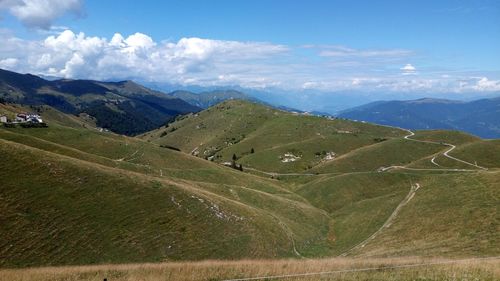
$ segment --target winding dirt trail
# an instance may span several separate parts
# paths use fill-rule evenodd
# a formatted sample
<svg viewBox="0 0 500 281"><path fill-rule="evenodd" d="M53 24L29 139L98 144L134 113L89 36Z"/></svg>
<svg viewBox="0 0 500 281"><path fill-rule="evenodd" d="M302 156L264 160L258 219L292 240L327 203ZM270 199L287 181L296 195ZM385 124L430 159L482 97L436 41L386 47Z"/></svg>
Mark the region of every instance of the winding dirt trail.
<svg viewBox="0 0 500 281"><path fill-rule="evenodd" d="M450 168L446 168L440 165L436 161L437 155L432 157L431 162L434 165L442 168L411 168L399 165L395 165L387 167L383 167L379 169L380 172L384 172L393 169L401 169L417 171L440 171L463 172L474 172L478 169L486 171L489 169L478 165L477 164L468 162L450 155L448 154L451 152L457 147L452 144L439 142L419 140L410 138L416 134L412 131L407 129L398 128L410 133L402 138L410 141L442 145L450 147L451 148L440 154L446 157L455 161L463 163L476 168L477 169L468 169ZM275 177L278 176L311 176L320 175L322 174L306 173L284 173L270 172L264 171L249 167L246 167L245 169L256 172ZM344 154L338 158L345 156Z"/></svg>
<svg viewBox="0 0 500 281"><path fill-rule="evenodd" d="M421 171L446 171L469 172L477 171L478 169L483 170L489 170L486 168L449 155L450 152L454 150L456 146L452 144L439 142L418 140L410 138L416 134L410 130L402 129L410 133L404 137L404 139L417 142L436 144L443 145L451 147L441 154L450 159L475 167L476 169L467 169L431 168L411 168L403 166L395 166L385 167L380 169L381 172L387 171L393 169L401 169ZM341 254L342 257L346 256L353 251L357 249L362 248L368 243L372 240L376 238L385 228L390 227L399 213L402 208L414 197L416 192L420 187L418 183L410 185L412 186L407 196L400 203L386 221L379 229L366 239L348 250ZM443 167L434 161L437 156L435 156L430 160L434 166Z"/></svg>
<svg viewBox="0 0 500 281"><path fill-rule="evenodd" d="M338 256L344 257L353 251L357 249L365 247L365 245L374 239L386 228L390 227L401 210L406 204L408 204L415 195L416 191L420 188L420 183L412 184L409 192L405 198L400 202L396 208L382 226L370 236L368 238L357 244L353 247Z"/></svg>
<svg viewBox="0 0 500 281"><path fill-rule="evenodd" d="M435 162L435 160L437 156L435 156L431 159L431 163L435 165L440 167L440 165L439 164Z"/></svg>
<svg viewBox="0 0 500 281"><path fill-rule="evenodd" d="M463 163L474 167L481 170L487 171L488 168L480 166L476 164L472 163L466 161L449 155L450 152L454 150L456 146L452 144L441 142L418 140L410 138L416 134L410 130L406 129L401 129L410 133L404 137L404 139L416 142L444 145L450 147L450 148L441 154L446 157L455 161ZM392 166L386 167L380 169L382 172L397 168L402 169L412 170L435 171L478 171L475 169L462 169L442 168L438 169L424 168L410 168L403 166ZM437 166L441 167L435 160L437 156L435 156L431 159L431 163Z"/></svg>

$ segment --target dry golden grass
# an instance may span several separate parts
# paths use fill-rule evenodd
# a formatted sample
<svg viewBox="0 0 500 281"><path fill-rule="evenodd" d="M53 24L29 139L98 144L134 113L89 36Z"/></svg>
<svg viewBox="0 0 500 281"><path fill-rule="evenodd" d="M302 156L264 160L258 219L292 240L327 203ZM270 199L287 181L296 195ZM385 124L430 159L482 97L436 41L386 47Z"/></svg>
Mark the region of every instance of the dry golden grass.
<svg viewBox="0 0 500 281"><path fill-rule="evenodd" d="M0 270L0 280L10 281L79 280L102 280L106 278L110 281L119 280L123 281L142 280L154 281L173 280L180 281L223 280L262 276L289 275L307 273L335 271L342 271L354 269L370 269L365 271L351 272L342 272L327 274L297 277L258 279L259 280L295 280L299 281L322 280L500 280L500 258L492 259L480 259L454 260L437 258L433 259L408 257L409 258L389 258L367 259L336 258L309 260L256 260L222 261L180 262L149 264L134 264L52 267L20 269L8 269ZM391 268L410 264L415 264L420 266Z"/></svg>

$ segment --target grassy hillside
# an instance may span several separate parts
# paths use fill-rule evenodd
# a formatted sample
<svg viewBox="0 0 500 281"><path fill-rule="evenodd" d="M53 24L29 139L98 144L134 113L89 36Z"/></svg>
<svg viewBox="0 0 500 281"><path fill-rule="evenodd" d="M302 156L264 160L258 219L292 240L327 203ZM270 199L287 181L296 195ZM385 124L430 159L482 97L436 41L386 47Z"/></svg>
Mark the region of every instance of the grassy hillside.
<svg viewBox="0 0 500 281"><path fill-rule="evenodd" d="M412 200L401 211L397 220L380 234L377 239L372 242L367 243L365 247L357 253L363 256L398 256L411 254L421 256L493 256L498 255L499 243L498 234L500 229L498 214L498 186L500 186L500 174L496 172L477 172L479 173L433 175L432 177L423 175L415 179L421 186Z"/></svg>
<svg viewBox="0 0 500 281"><path fill-rule="evenodd" d="M306 204L305 200L285 189L277 182L246 174L140 140L83 128L77 129L50 123L47 129L0 128L0 152L3 160L0 167L2 210L0 219L5 227L0 230L3 241L0 253L2 266L147 261L158 261L166 259L235 258L256 257L296 256L298 252L324 242L328 226L328 217L323 211Z"/></svg>
<svg viewBox="0 0 500 281"><path fill-rule="evenodd" d="M329 234L335 254L340 254L369 236L379 228L409 191L412 179L412 175L400 174L360 173L356 174L344 174L336 176L326 176L302 186L297 192L305 198L313 205L328 212L331 218L331 230Z"/></svg>
<svg viewBox="0 0 500 281"><path fill-rule="evenodd" d="M76 115L66 114L56 109L49 106L44 105L32 106L22 106L17 104L3 103L5 104L0 103L0 115L4 115L11 120L15 119L15 115L19 113L31 112L35 112L42 116L44 120L53 124L61 125L69 127L78 128L96 128L96 119L86 114L82 114Z"/></svg>
<svg viewBox="0 0 500 281"><path fill-rule="evenodd" d="M342 120L332 120L320 117L295 115L291 113L277 110L257 104L243 101L228 101L194 115L189 115L182 119L158 130L142 135L143 139L156 143L176 147L185 152L205 158L212 157L215 162L224 162L231 161L233 155L237 155L238 161L246 167L255 168L273 172L301 172L328 160L327 154L338 157L356 148L370 145L404 135L404 131L398 129ZM290 154L296 157L296 161L286 162L286 154Z"/></svg>
<svg viewBox="0 0 500 281"><path fill-rule="evenodd" d="M465 161L471 163L469 164L451 159L441 153L437 153L413 162L407 167L418 168L435 168L466 169L478 169L471 164L475 164L482 167L489 168L497 168L500 162L500 158L498 158L499 144L498 140L484 140L468 134L457 131L446 131L439 130L435 131L417 131L417 134L411 139L441 143L445 149L452 149L448 144L456 145L456 148L449 152L449 155Z"/></svg>
<svg viewBox="0 0 500 281"><path fill-rule="evenodd" d="M238 198L227 198L215 193L216 188L221 194L223 186L198 186L195 182L175 181L157 177L150 177L100 165L95 169L97 164L60 156L2 140L0 147L1 153L6 161L2 161L2 225L6 226L1 231L4 238L1 253L3 265L58 264L109 262L152 261L173 259L227 258L289 256L293 255L288 232L279 227L279 222L289 223L289 229L299 245L304 240L319 239L323 213L302 203L237 186L232 191ZM309 230L304 229L304 224L310 224ZM13 166L8 163L24 163ZM55 243L64 244L62 248ZM300 222L300 227L293 225Z"/></svg>
<svg viewBox="0 0 500 281"><path fill-rule="evenodd" d="M428 155L431 155L444 149L443 145L415 142L400 138L391 140L365 147L361 149L355 150L334 160L316 167L311 170L319 173L330 172L348 172L371 171L375 171L382 167L386 167L394 165L407 165Z"/></svg>
<svg viewBox="0 0 500 281"><path fill-rule="evenodd" d="M202 158L211 155L207 147L215 147L215 162L230 161L233 154L237 156L237 161L249 170L254 169L272 174L279 178L296 173L316 174L318 176L291 177L284 182L292 190L305 198L312 205L327 212L331 218L328 235L328 243L333 253L340 254L366 239L383 225L409 193L414 183L423 178L435 183L434 178L445 176L453 177L457 173L447 169L478 169L446 157L442 154L451 148L447 142L458 146L450 155L474 162L482 163L491 168L500 168L500 161L495 158L496 141L484 141L471 135L456 131L419 131L409 139L403 138L408 132L392 128L340 120L332 120L308 116L299 116L240 101L231 101L168 125L169 130L164 128L142 136L147 140L179 147L188 152L203 151ZM295 161L284 163L282 156L289 152L301 158ZM407 171L401 168L390 172L378 172L379 168L392 166L408 167ZM333 159L324 159L327 152L335 152ZM453 192L453 184L450 180L447 192ZM498 243L490 236L487 243ZM455 240L454 246L458 248L461 242ZM403 253L409 255L413 254L411 249ZM488 233L489 229L482 229L482 234ZM432 158L441 165L431 163ZM462 172L461 176L467 177L467 172ZM448 194L440 194L444 198L448 198ZM494 225L493 218L488 218ZM255 173L264 176L269 174ZM453 254L453 250L445 253Z"/></svg>
<svg viewBox="0 0 500 281"><path fill-rule="evenodd" d="M460 145L481 140L480 138L463 132L458 131L454 131L448 130L450 131L440 130L419 130L416 135L411 138L413 139L426 141L441 142L448 143L456 145Z"/></svg>
<svg viewBox="0 0 500 281"><path fill-rule="evenodd" d="M0 267L43 265L148 262L180 260L299 257L364 256L491 256L499 254L497 203L496 189L500 183L498 140L485 141L459 132L437 131L419 131L409 139L403 138L410 133L399 129L343 120L297 115L242 101L225 101L202 112L182 117L167 126L134 138L96 130L88 116L68 115L48 107L41 108L49 128L0 128L0 225L0 238ZM450 147L443 143L458 145L449 155L490 168L483 170L443 156ZM220 165L233 157L245 167L243 172ZM24 109L14 104L0 108L11 113ZM468 171L448 170L461 165L465 165ZM296 161L283 161L289 154L297 157ZM379 167L397 166L382 172ZM430 162L434 158L442 167Z"/></svg>
<svg viewBox="0 0 500 281"><path fill-rule="evenodd" d="M500 161L500 140L487 140L470 143L462 146L457 147L450 155L463 159L472 163L477 163L479 165L490 168L498 168Z"/></svg>

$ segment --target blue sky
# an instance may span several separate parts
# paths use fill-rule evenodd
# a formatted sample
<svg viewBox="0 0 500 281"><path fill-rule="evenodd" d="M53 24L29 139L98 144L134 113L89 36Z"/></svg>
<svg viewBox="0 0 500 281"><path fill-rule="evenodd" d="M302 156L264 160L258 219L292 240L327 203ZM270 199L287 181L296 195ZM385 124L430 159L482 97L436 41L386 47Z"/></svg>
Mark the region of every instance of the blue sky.
<svg viewBox="0 0 500 281"><path fill-rule="evenodd" d="M343 91L435 93L500 93L500 1L380 1L292 1L274 0L260 1L173 1L21 0L0 0L0 39L7 43L0 47L0 67L17 71L71 78L114 79L130 79L186 85L219 86L238 86L261 89L276 89L297 91L310 90L329 92Z"/></svg>

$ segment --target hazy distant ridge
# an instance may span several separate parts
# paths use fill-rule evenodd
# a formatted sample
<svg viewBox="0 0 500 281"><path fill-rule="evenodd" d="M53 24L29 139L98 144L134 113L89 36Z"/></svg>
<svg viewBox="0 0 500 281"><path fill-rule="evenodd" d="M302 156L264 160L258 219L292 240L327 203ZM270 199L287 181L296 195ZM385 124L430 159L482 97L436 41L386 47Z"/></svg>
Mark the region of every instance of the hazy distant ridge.
<svg viewBox="0 0 500 281"><path fill-rule="evenodd" d="M375 102L358 107L342 112L339 116L345 118L353 119L376 123L401 127L411 129L451 129L464 131L485 138L500 138L500 97L495 98L484 99L468 102L440 99L433 99L427 98L408 101L395 101Z"/></svg>

